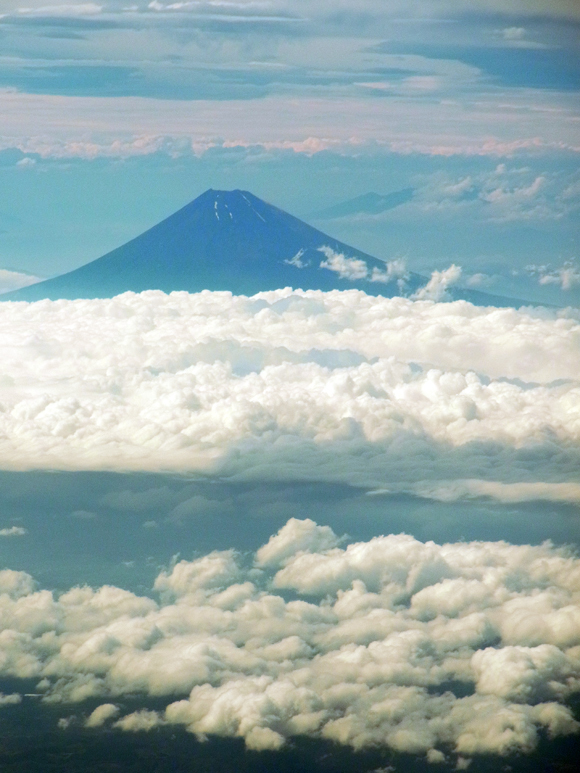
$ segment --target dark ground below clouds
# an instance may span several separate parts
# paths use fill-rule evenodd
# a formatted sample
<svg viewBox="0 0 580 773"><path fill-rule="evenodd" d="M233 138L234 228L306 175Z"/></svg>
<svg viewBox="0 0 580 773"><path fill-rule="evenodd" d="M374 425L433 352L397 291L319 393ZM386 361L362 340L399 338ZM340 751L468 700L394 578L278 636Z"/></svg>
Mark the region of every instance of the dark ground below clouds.
<svg viewBox="0 0 580 773"><path fill-rule="evenodd" d="M243 552L257 550L291 517L308 518L331 526L338 535L348 534L350 541L368 540L382 534L406 532L423 541L430 540L440 543L462 540L504 540L518 544L539 544L548 538L556 544L570 544L580 547L580 520L578 507L568 504L541 501L503 504L484 498L445 503L402 494L369 495L363 490L340 484L297 482L265 482L235 483L225 480L195 478L168 474L85 472L0 472L0 529L20 526L28 532L22 536L0 538L0 568L28 571L43 588L65 590L76 584L113 584L143 594L150 593L154 578L176 553L187 560L211 551L233 548Z"/></svg>
<svg viewBox="0 0 580 773"><path fill-rule="evenodd" d="M293 516L331 525L338 534L348 533L353 540L367 540L378 534L405 531L422 540L503 539L517 543L539 543L546 539L580 546L578 509L570 505L545 502L502 504L482 499L446 504L404 495L367 496L365 492L345 485L306 483L236 483L163 474L0 472L0 529L16 525L26 528L25 536L0 539L0 567L29 571L43 587L65 590L74 584L112 584L149 594L155 575L177 552L184 558L230 547L253 552ZM83 729L81 718L62 731L57 725L59 717L87 716L103 699L80 705L44 705L36 698L25 698L20 705L0 707L0 772L7 773L219 773L449 773L455 769L455 756L446 765L429 765L424 759L377 749L359 753L328 742L299 738L279 752L247 752L241 740L213 738L203 744L179 727L135 733L106 729ZM580 745L578 736L549 741L544 736L535 754L507 758L483 757L473 759L468 773L579 773ZM124 697L120 703L123 715L144 707L162 709L171 701ZM0 680L0 692L35 692L35 683Z"/></svg>
<svg viewBox="0 0 580 773"><path fill-rule="evenodd" d="M275 752L246 751L242 740L212 737L203 743L180 727L159 728L148 732L126 732L109 728L85 729L81 721L103 700L94 700L79 704L43 704L36 698L27 697L20 705L0 707L0 772L5 773L450 773L456 769L457 756L451 754L445 764L428 764L424 757L394 753L387 749L375 749L359 752L334 743L301 737L295 738L282 750ZM552 740L543 737L532 755L474 757L468 768L469 773L577 773L580 769L580 747L578 736ZM34 682L30 680L0 679L0 692L34 691ZM143 700L136 697L117 701L125 714L143 707ZM147 698L147 708L162 710L169 700ZM67 729L57 728L59 718L75 716ZM576 700L575 715L580 719L580 700Z"/></svg>

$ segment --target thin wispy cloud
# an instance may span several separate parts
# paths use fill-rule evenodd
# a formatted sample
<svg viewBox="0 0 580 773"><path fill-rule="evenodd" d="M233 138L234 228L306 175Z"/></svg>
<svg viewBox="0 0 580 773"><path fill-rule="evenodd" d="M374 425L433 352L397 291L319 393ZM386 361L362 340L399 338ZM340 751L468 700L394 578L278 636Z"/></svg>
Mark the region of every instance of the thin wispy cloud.
<svg viewBox="0 0 580 773"><path fill-rule="evenodd" d="M509 155L515 152L580 147L576 125L565 114L576 115L577 52L572 29L578 22L578 12L570 2L505 5L483 2L402 3L350 2L339 5L315 1L302 8L293 2L256 3L156 2L143 3L8 3L0 24L11 32L0 65L0 86L39 96L32 103L34 112L43 109L43 135L55 147L62 143L99 149L119 143L129 149L133 136L148 124L147 133L168 140L182 136L178 107L167 100L196 103L186 125L191 141L298 144L310 140L317 143L382 142L395 152L480 155ZM23 104L10 103L10 113L22 123L15 133L5 120L0 132L20 144L38 139L33 118L25 120ZM59 95L57 115L65 122L52 126L41 95ZM134 117L131 127L119 125L119 110ZM106 107L107 127L102 126L103 105L98 98L116 101ZM541 112L564 110L557 123ZM88 99L98 100L87 124ZM90 41L90 49L78 45L79 39ZM150 101L138 105L132 97Z"/></svg>

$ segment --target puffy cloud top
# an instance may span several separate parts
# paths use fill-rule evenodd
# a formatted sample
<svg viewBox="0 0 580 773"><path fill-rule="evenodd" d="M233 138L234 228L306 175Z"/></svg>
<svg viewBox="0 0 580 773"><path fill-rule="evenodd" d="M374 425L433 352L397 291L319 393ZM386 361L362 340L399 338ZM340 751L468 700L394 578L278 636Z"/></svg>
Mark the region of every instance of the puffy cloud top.
<svg viewBox="0 0 580 773"><path fill-rule="evenodd" d="M285 562L285 560L299 551L314 552L335 547L339 543L330 526L318 526L313 520L292 518L287 523L279 532L268 541L256 554L258 563L263 566L275 567Z"/></svg>
<svg viewBox="0 0 580 773"><path fill-rule="evenodd" d="M465 302L444 303L370 297L355 290L327 293L286 289L246 298L224 293L130 293L106 300L0 304L0 355L3 363L0 415L0 465L5 468L124 469L212 471L242 477L340 480L371 487L399 485L409 491L419 481L460 479L465 495L493 495L494 488L477 482L502 477L501 484L567 485L576 465L580 428L580 324L571 312L524 309L477 308ZM545 489L547 498L567 498L566 489ZM503 495L530 498L522 488Z"/></svg>
<svg viewBox="0 0 580 773"><path fill-rule="evenodd" d="M104 701L83 720L95 729L111 722L124 731L148 730L162 724L181 725L201 738L208 734L242 737L251 749L277 749L292 735L312 735L360 748L380 744L441 762L446 755L504 754L533 751L541 728L552 737L579 731L566 701L580 690L580 560L568 551L547 544L515 546L504 542L423 543L407 535L387 535L341 548L335 533L308 520L292 519L250 560L231 551L215 552L192 561L181 561L158 575L159 602L114 587L74 588L60 596L36 588L24 573L0 573L0 676L35 678L46 702L77 702L101 697ZM142 708L120 717L123 696L142 694ZM147 696L166 697L166 710L151 711Z"/></svg>

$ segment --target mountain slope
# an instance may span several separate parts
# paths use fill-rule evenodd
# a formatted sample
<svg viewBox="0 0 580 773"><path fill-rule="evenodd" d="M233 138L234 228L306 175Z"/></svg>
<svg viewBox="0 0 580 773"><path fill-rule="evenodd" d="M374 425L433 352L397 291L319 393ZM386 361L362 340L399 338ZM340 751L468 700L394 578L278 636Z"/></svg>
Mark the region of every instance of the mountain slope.
<svg viewBox="0 0 580 773"><path fill-rule="evenodd" d="M139 236L102 257L68 273L1 296L2 301L53 299L102 298L112 297L126 291L139 292L153 288L167 292L176 291L227 290L237 294L251 295L261 291L286 287L325 290L357 288L374 295L410 294L426 283L427 279L415 273L407 273L395 264L391 265L338 241L246 191L215 191L210 189L180 210ZM475 291L452 291L452 297L463 297L478 304L509 305L509 301Z"/></svg>
<svg viewBox="0 0 580 773"><path fill-rule="evenodd" d="M413 198L414 192L414 188L408 188L401 190L386 194L379 194L374 192L370 192L313 213L312 218L321 220L333 219L364 214L379 214L409 202Z"/></svg>

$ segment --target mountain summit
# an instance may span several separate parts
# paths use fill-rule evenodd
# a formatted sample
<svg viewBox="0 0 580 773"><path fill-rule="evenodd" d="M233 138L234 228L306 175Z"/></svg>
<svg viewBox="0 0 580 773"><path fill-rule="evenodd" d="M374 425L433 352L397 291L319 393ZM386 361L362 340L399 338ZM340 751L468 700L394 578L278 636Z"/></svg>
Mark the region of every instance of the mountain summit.
<svg viewBox="0 0 580 773"><path fill-rule="evenodd" d="M107 298L128 291L139 292L152 289L168 292L175 291L228 290L236 294L252 295L258 292L289 286L296 288L325 290L356 288L373 295L409 294L427 282L426 278L407 272L399 262L387 263L340 242L287 213L242 190L222 191L210 189L169 217L134 239L98 259L68 273L3 295L0 299L32 301L43 299ZM453 292L453 297L464 297L476 303L492 303L494 298L483 293L462 290Z"/></svg>
<svg viewBox="0 0 580 773"><path fill-rule="evenodd" d="M399 277L389 274L384 262L338 241L246 191L222 191L210 189L169 217L134 239L100 258L66 274L5 295L1 300L23 300L110 297L129 290L137 292L150 289L173 291L229 290L237 294L250 294L286 286L326 290L358 287L374 294L395 294ZM409 277L413 285L421 283L420 277Z"/></svg>

